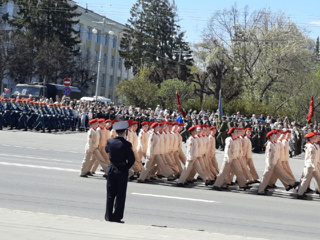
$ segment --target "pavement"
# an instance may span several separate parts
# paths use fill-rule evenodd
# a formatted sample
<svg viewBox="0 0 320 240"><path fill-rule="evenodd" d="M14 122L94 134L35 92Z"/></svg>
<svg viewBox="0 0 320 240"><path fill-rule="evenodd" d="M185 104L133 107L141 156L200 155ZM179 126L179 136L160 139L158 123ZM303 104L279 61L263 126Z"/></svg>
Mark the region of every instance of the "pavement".
<svg viewBox="0 0 320 240"><path fill-rule="evenodd" d="M61 240L66 239L89 240L110 239L114 240L119 239L139 239L158 240L173 239L177 240L194 239L210 240L214 239L227 240L246 240L263 239L261 238L255 238L207 232L173 228L127 224L111 223L103 221L64 215L57 215L42 213L17 210L13 210L0 208L0 216L1 214L0 225L1 239L28 240L42 239L51 240L57 239Z"/></svg>

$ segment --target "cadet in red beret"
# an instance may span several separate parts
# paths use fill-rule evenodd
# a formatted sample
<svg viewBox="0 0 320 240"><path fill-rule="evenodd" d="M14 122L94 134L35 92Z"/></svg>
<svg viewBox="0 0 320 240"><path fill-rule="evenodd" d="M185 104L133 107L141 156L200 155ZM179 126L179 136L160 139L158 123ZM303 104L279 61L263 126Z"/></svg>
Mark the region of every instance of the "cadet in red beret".
<svg viewBox="0 0 320 240"><path fill-rule="evenodd" d="M105 171L108 165L107 165L102 156L98 148L99 147L100 135L98 131L97 133L97 127L99 126L98 119L93 119L89 121L89 123L91 128L89 130L87 134L87 141L85 149L85 155L82 164L80 172L80 177L85 177L92 176L91 172L90 172L92 165L90 161L92 157L96 158L104 171Z"/></svg>
<svg viewBox="0 0 320 240"><path fill-rule="evenodd" d="M318 170L318 164L317 160L318 156L316 156L320 153L318 153L319 150L316 145L320 139L318 134L314 132L311 132L307 134L306 133L305 137L308 141L305 146L305 158L304 165L303 176L301 180L301 184L298 191L297 198L300 199L307 199L306 191L313 177L315 180L317 185L320 186L320 174Z"/></svg>
<svg viewBox="0 0 320 240"><path fill-rule="evenodd" d="M281 130L274 130L267 133L268 142L266 144L266 148L265 152L266 158L266 165L264 173L262 177L261 182L258 189L258 194L261 195L267 195L267 192L266 188L269 183L271 178L274 172L276 174L284 185L287 191L292 190L290 189L295 188L300 184L295 179L287 174L283 168L280 162L280 157L279 155L280 151L278 151L279 145L277 141L281 134Z"/></svg>

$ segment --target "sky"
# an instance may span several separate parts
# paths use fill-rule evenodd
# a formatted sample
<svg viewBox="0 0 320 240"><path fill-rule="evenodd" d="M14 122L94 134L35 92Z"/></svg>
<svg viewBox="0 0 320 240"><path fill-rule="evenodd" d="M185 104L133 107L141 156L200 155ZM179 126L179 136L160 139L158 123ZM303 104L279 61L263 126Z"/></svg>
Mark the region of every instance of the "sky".
<svg viewBox="0 0 320 240"><path fill-rule="evenodd" d="M283 12L294 22L300 27L304 28L308 31L311 38L316 39L320 34L320 0L175 0L180 21L181 30L186 32L186 42L196 43L201 41L201 35L213 13L218 10L229 9L236 3L239 9L243 9L246 5L249 7L250 12L265 8L269 9L273 12ZM130 16L130 9L137 0L75 0L80 6L84 7L88 6L88 9L98 13L118 22L125 24Z"/></svg>

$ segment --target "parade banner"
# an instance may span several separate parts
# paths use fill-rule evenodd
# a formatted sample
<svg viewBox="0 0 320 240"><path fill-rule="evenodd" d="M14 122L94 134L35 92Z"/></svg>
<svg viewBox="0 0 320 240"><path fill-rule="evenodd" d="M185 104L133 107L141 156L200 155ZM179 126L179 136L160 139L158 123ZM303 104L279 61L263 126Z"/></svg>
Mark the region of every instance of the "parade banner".
<svg viewBox="0 0 320 240"><path fill-rule="evenodd" d="M184 117L186 116L186 114L181 107L179 93L178 95L178 91L176 88L176 97L178 109L181 115Z"/></svg>
<svg viewBox="0 0 320 240"><path fill-rule="evenodd" d="M314 103L313 96L312 96L309 107L309 111L306 119L308 124L312 123L311 122L311 120L314 114Z"/></svg>

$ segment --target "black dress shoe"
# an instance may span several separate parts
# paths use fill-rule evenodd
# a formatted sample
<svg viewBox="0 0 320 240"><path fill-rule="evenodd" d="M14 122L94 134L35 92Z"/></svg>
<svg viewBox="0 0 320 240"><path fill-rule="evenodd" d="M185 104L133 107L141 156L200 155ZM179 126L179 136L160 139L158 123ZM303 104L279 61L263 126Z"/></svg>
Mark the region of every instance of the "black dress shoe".
<svg viewBox="0 0 320 240"><path fill-rule="evenodd" d="M176 186L179 187L184 187L186 186L182 183L177 183Z"/></svg>
<svg viewBox="0 0 320 240"><path fill-rule="evenodd" d="M306 191L306 193L313 193L316 192L312 189L308 187Z"/></svg>
<svg viewBox="0 0 320 240"><path fill-rule="evenodd" d="M221 187L213 186L212 189L218 191L222 191L222 188Z"/></svg>
<svg viewBox="0 0 320 240"><path fill-rule="evenodd" d="M241 189L245 191L252 188L252 186L246 186L242 187L238 187Z"/></svg>
<svg viewBox="0 0 320 240"><path fill-rule="evenodd" d="M86 175L88 176L92 176L94 175L89 172L87 172Z"/></svg>
<svg viewBox="0 0 320 240"><path fill-rule="evenodd" d="M265 192L257 192L257 195L267 195L267 191L263 191Z"/></svg>
<svg viewBox="0 0 320 240"><path fill-rule="evenodd" d="M89 177L85 174L84 175L80 175L80 177L87 178Z"/></svg>
<svg viewBox="0 0 320 240"><path fill-rule="evenodd" d="M295 182L293 186L293 187L295 190L297 186L298 187L300 184L300 182Z"/></svg>
<svg viewBox="0 0 320 240"><path fill-rule="evenodd" d="M256 181L255 179L253 183L259 183L261 182L257 179Z"/></svg>

